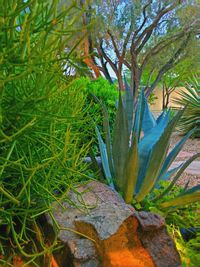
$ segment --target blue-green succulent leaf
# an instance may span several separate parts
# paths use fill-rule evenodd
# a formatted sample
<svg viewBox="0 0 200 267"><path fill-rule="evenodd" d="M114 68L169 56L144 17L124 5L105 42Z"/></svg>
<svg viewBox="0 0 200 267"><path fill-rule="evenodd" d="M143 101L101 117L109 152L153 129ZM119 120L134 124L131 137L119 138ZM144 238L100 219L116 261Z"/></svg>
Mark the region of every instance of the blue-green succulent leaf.
<svg viewBox="0 0 200 267"><path fill-rule="evenodd" d="M113 162L112 151L111 138L110 129L109 118L108 111L104 103L93 94L92 95L93 97L97 103L99 103L100 106L102 111L103 117L103 128L105 135L105 141L107 152L108 161L110 170L112 177L114 177L114 169Z"/></svg>
<svg viewBox="0 0 200 267"><path fill-rule="evenodd" d="M200 185L198 185L194 187L190 189L189 189L183 193L182 193L176 197L165 202L161 203L161 207L166 208L173 207L177 207L190 204L195 202L200 201Z"/></svg>
<svg viewBox="0 0 200 267"><path fill-rule="evenodd" d="M147 169L148 164L151 157L151 152L155 144L158 142L162 135L165 130L166 126L169 121L168 113L167 115L166 113L164 117L163 115L162 117L157 125L150 130L148 134L143 137L139 143L139 151L140 165L138 178L136 188L136 194L138 193L140 188Z"/></svg>
<svg viewBox="0 0 200 267"><path fill-rule="evenodd" d="M107 151L105 143L104 143L100 133L98 129L98 127L95 127L98 140L100 151L102 163L104 173L107 180L109 184L113 189L114 187L114 185L112 177L109 166Z"/></svg>
<svg viewBox="0 0 200 267"><path fill-rule="evenodd" d="M152 128L156 126L156 121L152 113L149 108L148 103L146 98L143 99L145 99L144 104L145 108L144 106L144 112L142 124L142 129L144 133L144 135L148 133Z"/></svg>
<svg viewBox="0 0 200 267"><path fill-rule="evenodd" d="M128 122L128 126L129 136L130 136L133 126L134 107L134 103L133 98L130 87L127 82L125 77L124 76L125 84L124 101L125 110L127 115Z"/></svg>
<svg viewBox="0 0 200 267"><path fill-rule="evenodd" d="M157 125L163 117L164 116L165 116L167 112L166 108L165 110L163 110L161 114L157 117L156 121Z"/></svg>
<svg viewBox="0 0 200 267"><path fill-rule="evenodd" d="M114 164L115 172L116 183L121 190L122 190L124 181L124 176L123 178L125 162L128 154L129 146L129 145L128 122L126 113L123 104L121 93L119 93L119 99L118 108L115 121L113 132L113 145L112 149L113 153L113 160Z"/></svg>
<svg viewBox="0 0 200 267"><path fill-rule="evenodd" d="M124 173L125 182L124 185L124 200L125 198L126 203L131 203L135 190L136 183L138 174L139 166L138 147L136 135L134 133L134 138L131 146L129 150L129 153L126 161Z"/></svg>
<svg viewBox="0 0 200 267"><path fill-rule="evenodd" d="M182 139L172 150L168 155L164 163L160 173L158 177L158 182L161 178L163 181L163 174L164 176L166 172L172 163L175 159L178 154L181 150L183 146L189 137L193 134L194 130L194 129L192 130L184 137Z"/></svg>
<svg viewBox="0 0 200 267"><path fill-rule="evenodd" d="M196 158L200 157L200 153L198 153L194 155L186 161L185 161L177 172L170 184L159 196L154 199L155 200L157 200L161 198L165 195L169 193L169 192L173 187L180 177L181 175L184 171Z"/></svg>
<svg viewBox="0 0 200 267"><path fill-rule="evenodd" d="M138 141L139 141L141 133L142 127L142 123L144 114L145 104L145 97L144 92L142 89L141 91L138 99L137 106L135 114L134 123L133 131L136 135Z"/></svg>
<svg viewBox="0 0 200 267"><path fill-rule="evenodd" d="M168 124L166 128L165 128L157 142L155 144L150 151L148 160L147 164L146 171L141 179L141 185L139 189L139 193L136 195L136 199L138 202L142 200L152 189L154 187L163 164L168 150L169 143L170 137L174 128L176 125L183 112L184 111L181 111L177 113L177 114ZM144 166L140 165L140 168L144 168ZM153 129L156 128L155 126Z"/></svg>

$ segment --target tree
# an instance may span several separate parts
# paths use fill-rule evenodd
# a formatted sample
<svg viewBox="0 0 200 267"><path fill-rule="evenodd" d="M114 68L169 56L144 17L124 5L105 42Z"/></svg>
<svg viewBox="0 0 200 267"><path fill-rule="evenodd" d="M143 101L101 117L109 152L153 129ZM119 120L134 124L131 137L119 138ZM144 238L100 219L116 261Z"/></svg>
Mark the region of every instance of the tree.
<svg viewBox="0 0 200 267"><path fill-rule="evenodd" d="M199 39L197 35L190 43L190 44L185 50L185 55L180 62L169 71L163 75L162 79L161 80L160 85L162 88L162 92L163 96L162 103L163 101L162 108L164 109L168 108L168 107L170 100L171 94L178 88L176 87L184 86L192 78L194 74L198 75L200 68L200 63L199 58L200 54L199 45Z"/></svg>
<svg viewBox="0 0 200 267"><path fill-rule="evenodd" d="M110 68L114 72L118 80L119 88L123 90L123 70L128 69L131 73L131 85L134 98L136 98L141 81L143 75L150 65L152 66L149 73L151 78L146 86L146 95L148 96L166 73L182 60L185 54L185 49L197 33L197 22L199 21L196 7L197 3L191 0L190 6L184 1L144 1L114 0L110 1L104 0L103 2L98 0L90 6L98 17L98 27L95 34L91 32L90 36L92 43L90 53L94 62L107 79L111 82ZM192 20L190 15L186 20L182 18L184 12L193 13ZM162 61L154 66L151 62L155 62L157 57L162 57ZM165 51L170 51L170 53L164 55Z"/></svg>

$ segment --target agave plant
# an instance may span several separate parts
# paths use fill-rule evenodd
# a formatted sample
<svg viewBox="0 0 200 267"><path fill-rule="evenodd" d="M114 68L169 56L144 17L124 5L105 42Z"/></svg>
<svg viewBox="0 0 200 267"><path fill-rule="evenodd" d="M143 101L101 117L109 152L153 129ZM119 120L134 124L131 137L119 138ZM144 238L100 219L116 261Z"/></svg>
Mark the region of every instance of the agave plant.
<svg viewBox="0 0 200 267"><path fill-rule="evenodd" d="M180 121L178 125L178 129L181 133L185 134L192 129L196 127L197 129L194 134L195 137L200 137L200 87L199 78L194 76L186 86L186 91L182 90L178 93L179 97L175 99L174 100L174 104L175 103L182 106L187 106L182 117L181 117Z"/></svg>
<svg viewBox="0 0 200 267"><path fill-rule="evenodd" d="M195 130L192 130L178 143L170 153L168 152L170 137L184 111L184 110L179 111L174 118L170 120L170 111L163 111L159 117L155 119L149 108L146 98L142 89L134 109L133 98L130 89L126 83L126 89L123 97L119 91L119 97L118 106L112 138L110 133L108 113L106 107L101 103L104 116L104 120L103 124L105 133L105 143L97 126L96 129L104 173L108 183L113 188L123 193L124 198L127 203L131 202L133 198L140 203L158 184L160 180L166 180L173 178L172 182L166 190L157 199L168 193L183 172L191 162L200 156L200 153L198 153L181 165L173 169L169 170L170 166L180 151L186 141L192 134ZM196 187L184 192L183 196L178 196L178 205L188 203L194 200L200 199L200 188Z"/></svg>

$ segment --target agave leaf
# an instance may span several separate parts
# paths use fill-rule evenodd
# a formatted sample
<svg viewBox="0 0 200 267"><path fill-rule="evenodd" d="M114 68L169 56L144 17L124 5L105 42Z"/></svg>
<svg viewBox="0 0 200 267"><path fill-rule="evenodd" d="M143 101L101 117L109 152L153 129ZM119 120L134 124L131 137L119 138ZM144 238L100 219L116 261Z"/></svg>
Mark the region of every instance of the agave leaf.
<svg viewBox="0 0 200 267"><path fill-rule="evenodd" d="M128 152L129 144L128 126L128 122L125 110L124 109L122 100L121 93L119 93L119 99L118 108L115 121L113 132L113 145L112 149L113 153L113 160L114 164L115 172L116 183L121 190L122 190L123 186L123 175L124 167Z"/></svg>
<svg viewBox="0 0 200 267"><path fill-rule="evenodd" d="M96 170L100 176L101 179L103 180L105 176L104 175L102 171L102 167L101 169L100 167L96 157L95 158L95 154L92 149L90 149L89 154L89 155L91 159L93 169L96 173Z"/></svg>
<svg viewBox="0 0 200 267"><path fill-rule="evenodd" d="M145 99L144 104L144 112L142 124L142 129L145 135L146 134L152 129L152 128L156 126L156 121L151 111L150 111L146 97L143 99Z"/></svg>
<svg viewBox="0 0 200 267"><path fill-rule="evenodd" d="M138 100L137 104L137 108L136 109L134 123L133 132L136 133L136 136L138 140L139 141L141 133L143 117L144 115L145 101L145 97L144 92L145 91L141 90Z"/></svg>
<svg viewBox="0 0 200 267"><path fill-rule="evenodd" d="M181 206L193 203L199 201L200 201L200 185L198 185L188 190L174 198L168 201L161 203L161 207L166 208L172 207L173 206L178 207L176 206Z"/></svg>
<svg viewBox="0 0 200 267"><path fill-rule="evenodd" d="M114 188L114 185L112 177L109 166L107 152L106 146L97 127L95 127L97 135L100 151L104 173L109 185L113 188Z"/></svg>
<svg viewBox="0 0 200 267"><path fill-rule="evenodd" d="M140 165L138 178L136 188L136 194L138 193L140 188L147 169L148 164L151 157L151 153L153 146L157 143L164 131L167 123L168 123L169 119L169 117L167 113L164 117L163 115L162 117L157 125L149 131L149 133L142 138L139 144L139 151Z"/></svg>
<svg viewBox="0 0 200 267"><path fill-rule="evenodd" d="M198 153L194 155L185 162L184 162L179 170L175 176L170 184L159 196L154 199L155 200L157 200L161 198L165 195L172 189L174 185L180 177L181 175L184 171L192 162L193 161L197 158L200 157L200 153Z"/></svg>
<svg viewBox="0 0 200 267"><path fill-rule="evenodd" d="M162 179L157 179L157 182L161 180L166 181L167 181L175 174L176 174L177 171L182 167L183 163L181 164L177 167L174 168L170 170L165 173L164 174L161 178Z"/></svg>
<svg viewBox="0 0 200 267"><path fill-rule="evenodd" d="M129 136L130 136L133 125L133 119L134 103L133 98L130 87L127 82L125 76L124 78L125 82L125 86L124 101L125 108L128 120L128 126Z"/></svg>
<svg viewBox="0 0 200 267"><path fill-rule="evenodd" d="M112 153L111 138L110 129L109 118L108 111L104 103L93 94L91 92L91 94L97 103L99 103L100 106L102 111L103 117L103 127L105 135L105 140L107 152L109 166L112 177L114 177L114 173L113 160Z"/></svg>
<svg viewBox="0 0 200 267"><path fill-rule="evenodd" d="M160 121L161 121L164 116L166 116L167 110L163 110L163 111L158 117L156 120L157 125Z"/></svg>
<svg viewBox="0 0 200 267"><path fill-rule="evenodd" d="M124 198L126 203L131 203L135 190L138 173L139 167L138 145L137 142L136 133L135 135L134 133L134 138L125 164L124 175L125 180L124 178L125 183L124 188Z"/></svg>
<svg viewBox="0 0 200 267"><path fill-rule="evenodd" d="M147 166L145 175L142 179L142 183L139 192L136 196L136 200L139 202L149 193L154 186L157 180L157 178L159 174L166 156L168 148L169 140L172 132L183 112L184 111L179 111L176 116L172 119L164 130L164 131L158 141L151 150L150 155ZM143 168L143 166L140 167Z"/></svg>
<svg viewBox="0 0 200 267"><path fill-rule="evenodd" d="M163 174L164 176L166 172L178 154L181 150L183 146L189 137L193 134L194 130L194 129L192 130L184 137L182 139L174 148L168 155L164 163L160 173L157 180L158 181L162 179L163 181Z"/></svg>

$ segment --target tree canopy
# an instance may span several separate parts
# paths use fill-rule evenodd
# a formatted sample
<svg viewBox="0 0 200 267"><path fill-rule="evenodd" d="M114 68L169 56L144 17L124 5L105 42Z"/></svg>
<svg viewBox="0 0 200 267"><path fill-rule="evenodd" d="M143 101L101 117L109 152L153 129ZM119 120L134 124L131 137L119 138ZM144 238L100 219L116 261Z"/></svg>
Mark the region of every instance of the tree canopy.
<svg viewBox="0 0 200 267"><path fill-rule="evenodd" d="M131 85L134 97L137 97L139 87L144 76L148 74L149 80L145 87L147 96L152 92L155 87L161 80L163 76L183 60L189 54L187 48L197 40L199 19L198 12L199 1L190 1L190 5L187 1L175 1L169 0L155 1L151 0L147 1L115 0L110 1L106 0L102 1L97 0L90 3L85 0L83 4L87 9L86 15L87 21L91 21L95 17L97 21L95 29L88 32L89 49L92 61L109 81L112 82L111 70L115 73L120 89L123 89L123 74L124 70L129 70L131 74Z"/></svg>

